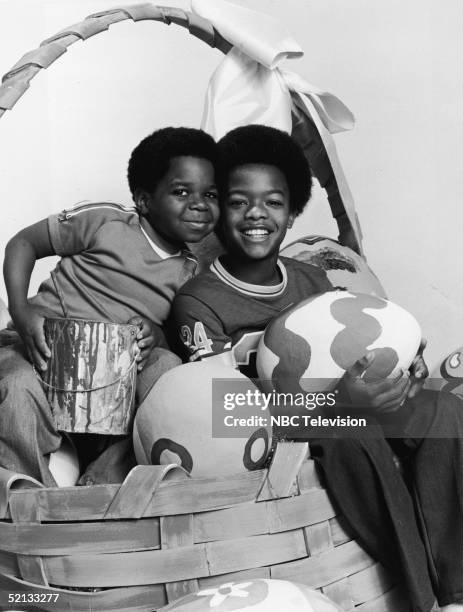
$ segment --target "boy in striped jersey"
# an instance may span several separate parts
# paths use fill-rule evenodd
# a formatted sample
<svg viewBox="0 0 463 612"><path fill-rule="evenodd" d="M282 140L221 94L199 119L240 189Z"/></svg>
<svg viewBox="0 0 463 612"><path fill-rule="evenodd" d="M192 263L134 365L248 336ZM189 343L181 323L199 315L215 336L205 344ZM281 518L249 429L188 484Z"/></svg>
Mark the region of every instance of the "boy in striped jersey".
<svg viewBox="0 0 463 612"><path fill-rule="evenodd" d="M111 203L91 203L79 205L27 227L10 240L6 248L4 270L10 313L18 341L0 350L0 467L33 476L48 486L54 486L55 482L48 468L48 456L59 448L62 436L55 431L49 406L33 368L45 370L50 351L45 342L43 324L46 316L140 324L138 392L142 397L162 373L180 362L167 348L162 330L176 290L195 273L196 261L184 244L199 241L212 230L219 216L215 181L216 145L212 138L200 130L181 128L166 128L155 132L140 142L131 155L128 168L128 181L135 205L128 207ZM47 280L42 283L36 296L27 298L31 274L36 260L51 255L58 255L62 258ZM107 464L115 459L115 448L110 447L85 474L83 483L120 480Z"/></svg>
<svg viewBox="0 0 463 612"><path fill-rule="evenodd" d="M323 473L330 495L367 551L386 566L407 589L413 612L430 612L434 599L433 586L440 604L453 611L462 610L463 580L463 402L454 395L420 390L428 369L419 353L409 371L396 380L365 381L361 376L372 362L372 355L353 366L342 381L352 404L337 407L341 415L359 407L379 422L368 422L368 432L349 432L349 438L336 431L331 438L310 438L311 453ZM301 212L310 196L310 171L302 151L288 135L265 126L247 126L230 131L218 144L221 161L220 192L221 215L218 231L227 252L215 261L209 270L186 283L177 294L172 307L173 331L182 341L184 359L233 360L247 376L257 376L253 360L260 337L269 321L283 309L315 293L329 290L331 286L323 270L278 256L280 245L295 216ZM394 463L390 444L403 460L412 494ZM398 423L395 434L402 437L387 441L384 435L384 419Z"/></svg>

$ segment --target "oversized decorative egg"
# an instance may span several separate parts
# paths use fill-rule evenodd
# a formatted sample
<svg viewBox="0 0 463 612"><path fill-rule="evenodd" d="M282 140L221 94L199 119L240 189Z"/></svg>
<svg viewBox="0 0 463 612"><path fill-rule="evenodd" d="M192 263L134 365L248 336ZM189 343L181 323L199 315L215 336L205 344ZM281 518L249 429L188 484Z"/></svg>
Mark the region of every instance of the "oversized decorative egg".
<svg viewBox="0 0 463 612"><path fill-rule="evenodd" d="M356 292L376 295L385 299L386 295L378 279L368 266L365 259L348 247L339 244L336 240L321 236L307 236L289 244L281 251L281 255L320 267L325 270L329 279L333 286Z"/></svg>
<svg viewBox="0 0 463 612"><path fill-rule="evenodd" d="M168 608L177 612L242 612L313 612L343 612L339 606L322 594L304 585L284 580L268 579L251 579L233 582L227 582L217 586L201 589L196 593L184 596Z"/></svg>
<svg viewBox="0 0 463 612"><path fill-rule="evenodd" d="M223 476L264 467L271 447L272 433L266 423L255 419L255 406L240 405L240 415L249 418L244 427L234 421L236 410L224 410L226 396L228 402L238 392L252 398L252 394L258 393L257 387L246 377L233 367L219 364L214 357L202 361L181 365L165 373L154 386L139 408L135 417L133 439L136 458L139 464L161 464L178 463L195 477ZM213 392L213 380L216 385Z"/></svg>
<svg viewBox="0 0 463 612"><path fill-rule="evenodd" d="M421 337L420 327L415 318L403 308L387 300L375 296L335 290L308 298L277 316L267 327L258 347L257 358L257 368L260 379L272 379L272 387L279 391L324 391L333 389L346 370L369 352L374 353L374 361L362 376L366 381L395 376L402 369L408 369L418 350Z"/></svg>
<svg viewBox="0 0 463 612"><path fill-rule="evenodd" d="M80 468L77 451L71 440L63 434L60 448L55 452L50 454L49 459L49 469L59 487L74 486L79 478Z"/></svg>

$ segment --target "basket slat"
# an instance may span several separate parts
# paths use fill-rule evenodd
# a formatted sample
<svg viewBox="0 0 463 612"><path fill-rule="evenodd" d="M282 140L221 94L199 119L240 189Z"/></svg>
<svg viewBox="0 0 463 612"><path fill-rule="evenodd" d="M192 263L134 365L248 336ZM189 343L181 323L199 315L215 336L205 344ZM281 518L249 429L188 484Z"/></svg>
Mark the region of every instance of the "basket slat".
<svg viewBox="0 0 463 612"><path fill-rule="evenodd" d="M265 477L265 471L261 470L253 472L247 472L220 479L200 479L161 483L155 497L151 500L143 516L150 517L194 513L217 509L254 501ZM53 488L34 490L42 521L89 521L102 520L121 485L98 485L90 487ZM10 497L21 496L24 491L13 491Z"/></svg>
<svg viewBox="0 0 463 612"><path fill-rule="evenodd" d="M346 568L349 568L349 573L353 574L366 568L374 563L370 556L366 554L354 540L316 556L275 566L271 568L271 577L276 579L291 580L301 582L316 589L344 578L346 574Z"/></svg>
<svg viewBox="0 0 463 612"><path fill-rule="evenodd" d="M323 488L320 478L317 472L315 461L309 460L303 463L297 479L298 483L299 490L302 492L303 491L309 490L315 487L318 488Z"/></svg>
<svg viewBox="0 0 463 612"><path fill-rule="evenodd" d="M345 530L341 523L339 522L338 518L333 518L335 519L330 519L331 533L334 545L337 546L351 540L353 538Z"/></svg>
<svg viewBox="0 0 463 612"><path fill-rule="evenodd" d="M24 523L31 526L38 526L40 523L40 512L35 500L34 490L30 489L25 491L21 497L17 497L10 505L10 510L13 520L18 524ZM43 557L17 554L17 558L19 571L22 578L36 584L48 585L42 558Z"/></svg>
<svg viewBox="0 0 463 612"><path fill-rule="evenodd" d="M360 605L356 608L356 612L408 612L410 608L406 599L398 588L394 588L377 598L364 603Z"/></svg>
<svg viewBox="0 0 463 612"><path fill-rule="evenodd" d="M313 489L297 497L254 504L244 504L239 507L195 514L195 542L203 542L230 539L242 536L260 535L270 533L277 533L299 528L334 517L336 513L324 489Z"/></svg>
<svg viewBox="0 0 463 612"><path fill-rule="evenodd" d="M24 525L0 522L0 540L2 550L22 554L50 556L55 555L119 552L146 549L155 549L160 547L159 526L159 519L145 519L141 521L129 521L57 524Z"/></svg>
<svg viewBox="0 0 463 612"><path fill-rule="evenodd" d="M35 584L48 586L48 583L42 558L39 556L34 556L30 557L26 555L18 555L18 563L19 571L23 579Z"/></svg>
<svg viewBox="0 0 463 612"><path fill-rule="evenodd" d="M160 522L160 529L162 548L177 548L185 546L191 546L194 542L194 538L193 533L194 529L193 524L193 515L178 515L169 517L161 517ZM198 580L191 580L174 582L166 584L166 591L168 602L174 601L183 596L198 590Z"/></svg>
<svg viewBox="0 0 463 612"><path fill-rule="evenodd" d="M246 537L233 540L213 542L207 545L207 557L211 574L220 574L269 565L284 563L290 560L304 557L307 553L302 530L297 530L278 534Z"/></svg>
<svg viewBox="0 0 463 612"><path fill-rule="evenodd" d="M391 589L393 585L392 581L382 566L377 563L376 564L348 577L352 599L355 605L380 597L384 593Z"/></svg>
<svg viewBox="0 0 463 612"><path fill-rule="evenodd" d="M45 570L50 583L63 586L82 587L112 587L121 585L134 586L149 584L193 579L199 576L205 576L209 575L206 551L206 545L197 545L177 549L101 555L78 555L70 557L48 557L44 559Z"/></svg>
<svg viewBox="0 0 463 612"><path fill-rule="evenodd" d="M0 577L2 574L15 575L19 575L19 569L16 555L11 553L4 552L0 549Z"/></svg>
<svg viewBox="0 0 463 612"><path fill-rule="evenodd" d="M51 610L55 612L87 612L91 611L100 612L146 612L151 612L167 604L164 585L150 585L142 587L128 587L106 590L98 592L76 592L50 587L45 587L26 582L10 576L0 574L0 598L2 593L25 593L51 595L60 595L56 601L52 600L48 608L40 608Z"/></svg>
<svg viewBox="0 0 463 612"><path fill-rule="evenodd" d="M278 534L241 538L224 542L220 541L173 549L102 555L85 555L46 557L44 561L45 572L49 583L65 586L82 587L105 587L118 586L123 582L129 586L133 586L158 582L182 581L210 575L222 574L274 564L284 563L290 560L303 558L307 553L302 530ZM126 571L129 566L131 571Z"/></svg>
<svg viewBox="0 0 463 612"><path fill-rule="evenodd" d="M330 524L328 520L320 523L312 524L304 528L304 533L306 542L307 550L310 556L313 556L321 553L334 547Z"/></svg>
<svg viewBox="0 0 463 612"><path fill-rule="evenodd" d="M345 578L326 586L321 589L326 596L342 607L343 611L350 612L354 609L354 602L353 602L350 590L350 585L347 578Z"/></svg>

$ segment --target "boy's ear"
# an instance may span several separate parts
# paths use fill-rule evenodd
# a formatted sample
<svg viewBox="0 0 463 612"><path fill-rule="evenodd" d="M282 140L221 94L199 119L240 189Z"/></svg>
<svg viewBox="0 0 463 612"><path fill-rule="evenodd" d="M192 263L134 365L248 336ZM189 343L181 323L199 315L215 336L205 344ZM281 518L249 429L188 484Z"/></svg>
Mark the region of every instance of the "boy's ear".
<svg viewBox="0 0 463 612"><path fill-rule="evenodd" d="M287 227L287 229L290 229L293 225L295 218L293 214L290 214L288 218Z"/></svg>
<svg viewBox="0 0 463 612"><path fill-rule="evenodd" d="M148 194L143 190L139 189L135 191L133 198L135 202L136 207L138 211L141 215L148 213Z"/></svg>

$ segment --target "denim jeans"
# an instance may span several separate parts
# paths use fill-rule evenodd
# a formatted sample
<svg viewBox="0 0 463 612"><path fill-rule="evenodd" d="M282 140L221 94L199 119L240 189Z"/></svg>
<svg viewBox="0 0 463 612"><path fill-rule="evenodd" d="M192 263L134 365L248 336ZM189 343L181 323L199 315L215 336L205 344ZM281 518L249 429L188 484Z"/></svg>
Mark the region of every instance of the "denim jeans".
<svg viewBox="0 0 463 612"><path fill-rule="evenodd" d="M51 410L40 382L30 363L25 356L23 345L20 341L0 348L0 467L34 477L46 486L57 486L48 466L49 455L57 450L61 443L61 436L54 426ZM163 373L181 363L178 357L165 348L153 348L144 369L137 375L137 396L140 403L147 394L153 385Z"/></svg>

